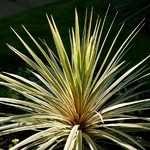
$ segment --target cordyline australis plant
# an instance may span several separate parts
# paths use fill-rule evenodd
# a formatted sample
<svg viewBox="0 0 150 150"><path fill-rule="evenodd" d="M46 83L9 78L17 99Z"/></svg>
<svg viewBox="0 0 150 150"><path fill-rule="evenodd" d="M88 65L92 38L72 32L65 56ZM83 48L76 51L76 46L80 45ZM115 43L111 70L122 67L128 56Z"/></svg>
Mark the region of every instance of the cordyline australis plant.
<svg viewBox="0 0 150 150"><path fill-rule="evenodd" d="M138 131L150 130L150 118L139 117L131 115L131 112L149 109L145 103L149 103L150 99L144 99L136 101L130 101L132 97L137 94L132 95L136 89L143 84L139 84L124 91L121 95L117 95L117 93L134 82L143 77L149 75L145 73L145 67L137 69L148 57L140 62L124 73L120 75L125 66L123 66L124 62L120 62L128 46L131 41L144 24L140 23L121 45L106 67L105 66L114 45L124 25L121 26L110 47L100 67L98 69L98 61L100 57L107 38L114 22L115 18L113 20L103 41L101 41L102 34L108 10L102 22L98 17L93 32L91 28L92 24L92 12L88 24L87 22L87 14L86 12L85 22L82 39L80 39L78 17L77 12L75 12L75 30L70 30L71 55L72 57L70 62L67 54L52 16L51 19L47 16L50 27L58 53L58 59L48 46L45 41L42 41L49 51L49 56L27 30L23 25L23 27L29 36L44 56L47 62L48 63L44 63L15 31L14 32L34 59L32 60L28 57L10 45L7 46L18 55L33 68L35 71L28 70L39 80L45 85L41 86L34 82L17 75L9 73L0 74L0 77L7 82L2 81L0 84L8 87L20 93L30 100L28 101L21 100L10 98L0 98L0 103L19 108L28 112L26 114L16 115L11 114L1 117L0 124L6 124L0 127L0 136L16 132L28 130L32 130L37 131L31 136L30 136L13 147L11 150L15 150L21 147L23 150L33 148L40 150L46 149L83 150L91 149L92 150L102 150L104 145L108 146L110 143L114 143L126 149L136 150L138 148L144 149L144 147L133 137L126 133Z"/></svg>

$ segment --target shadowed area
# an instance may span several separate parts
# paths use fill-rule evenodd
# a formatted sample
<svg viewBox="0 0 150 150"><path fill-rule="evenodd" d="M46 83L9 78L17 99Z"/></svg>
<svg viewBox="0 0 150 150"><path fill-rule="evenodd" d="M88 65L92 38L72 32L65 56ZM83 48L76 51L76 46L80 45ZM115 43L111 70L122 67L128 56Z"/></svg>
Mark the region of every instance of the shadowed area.
<svg viewBox="0 0 150 150"><path fill-rule="evenodd" d="M8 16L13 15L26 10L32 8L36 7L50 3L57 1L58 0L40 0L42 1L32 0L33 1L29 0L1 0L0 3L0 18L3 18Z"/></svg>

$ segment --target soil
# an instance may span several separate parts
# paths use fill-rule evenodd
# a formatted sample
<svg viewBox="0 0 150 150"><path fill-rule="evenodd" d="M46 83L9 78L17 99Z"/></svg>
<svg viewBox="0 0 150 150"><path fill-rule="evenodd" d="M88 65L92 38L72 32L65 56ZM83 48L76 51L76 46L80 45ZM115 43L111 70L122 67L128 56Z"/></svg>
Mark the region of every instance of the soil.
<svg viewBox="0 0 150 150"><path fill-rule="evenodd" d="M0 150L7 150L10 148L8 147L15 144L13 143L12 140L17 139L19 140L19 142L23 140L29 136L32 135L33 131L23 131L25 132L20 132L7 135L1 136L0 139ZM22 150L20 149L19 149L17 150Z"/></svg>

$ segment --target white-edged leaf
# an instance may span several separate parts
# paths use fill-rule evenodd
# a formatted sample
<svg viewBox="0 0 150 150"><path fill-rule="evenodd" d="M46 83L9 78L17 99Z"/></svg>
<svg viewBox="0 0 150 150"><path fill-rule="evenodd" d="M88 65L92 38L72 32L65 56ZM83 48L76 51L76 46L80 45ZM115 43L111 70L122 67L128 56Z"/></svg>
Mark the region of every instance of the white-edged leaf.
<svg viewBox="0 0 150 150"><path fill-rule="evenodd" d="M74 144L76 137L76 136L78 129L79 125L75 125L72 129L69 135L65 144L64 150L72 150L74 146L73 144Z"/></svg>

